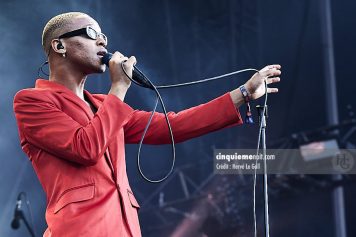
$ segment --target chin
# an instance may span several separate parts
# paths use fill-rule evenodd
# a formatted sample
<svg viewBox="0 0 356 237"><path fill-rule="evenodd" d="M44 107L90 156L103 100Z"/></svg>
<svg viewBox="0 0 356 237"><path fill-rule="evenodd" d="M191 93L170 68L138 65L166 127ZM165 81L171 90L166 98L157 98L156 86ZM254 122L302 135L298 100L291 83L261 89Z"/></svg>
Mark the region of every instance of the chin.
<svg viewBox="0 0 356 237"><path fill-rule="evenodd" d="M99 73L104 73L106 70L106 65L101 65L99 69Z"/></svg>
<svg viewBox="0 0 356 237"><path fill-rule="evenodd" d="M100 65L100 66L95 68L95 72L93 73L104 73L106 70L106 65Z"/></svg>

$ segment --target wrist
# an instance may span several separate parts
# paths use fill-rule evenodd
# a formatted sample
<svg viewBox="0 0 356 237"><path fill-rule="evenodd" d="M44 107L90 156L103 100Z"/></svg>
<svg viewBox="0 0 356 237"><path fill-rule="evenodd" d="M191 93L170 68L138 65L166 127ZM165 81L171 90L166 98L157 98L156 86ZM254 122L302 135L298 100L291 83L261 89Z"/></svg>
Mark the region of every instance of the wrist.
<svg viewBox="0 0 356 237"><path fill-rule="evenodd" d="M238 89L239 89L243 98L244 103L246 104L246 114L245 121L247 124L251 124L255 123L253 121L251 109L250 103L251 99L251 95L248 90L247 90L245 85L241 85Z"/></svg>
<svg viewBox="0 0 356 237"><path fill-rule="evenodd" d="M243 103L244 105L244 100L241 92L238 87L237 89L236 89L232 91L230 91L230 96L232 100L232 101L236 108L239 108Z"/></svg>
<svg viewBox="0 0 356 237"><path fill-rule="evenodd" d="M113 83L108 94L112 94L116 96L121 100L124 101L124 98L128 89L128 87L126 86L120 85L122 84L117 84Z"/></svg>
<svg viewBox="0 0 356 237"><path fill-rule="evenodd" d="M242 85L238 88L240 91L242 95L243 99L245 103L249 103L252 99L251 93L249 92L250 90L248 88L247 84L243 84L245 85Z"/></svg>

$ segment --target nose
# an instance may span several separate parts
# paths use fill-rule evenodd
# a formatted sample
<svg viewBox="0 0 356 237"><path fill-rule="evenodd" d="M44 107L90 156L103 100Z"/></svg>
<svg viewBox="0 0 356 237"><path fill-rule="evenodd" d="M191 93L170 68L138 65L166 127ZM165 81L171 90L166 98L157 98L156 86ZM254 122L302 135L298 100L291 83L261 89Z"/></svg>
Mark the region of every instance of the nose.
<svg viewBox="0 0 356 237"><path fill-rule="evenodd" d="M103 46L105 49L107 47L107 43L102 37L98 37L97 40L97 45L99 46Z"/></svg>

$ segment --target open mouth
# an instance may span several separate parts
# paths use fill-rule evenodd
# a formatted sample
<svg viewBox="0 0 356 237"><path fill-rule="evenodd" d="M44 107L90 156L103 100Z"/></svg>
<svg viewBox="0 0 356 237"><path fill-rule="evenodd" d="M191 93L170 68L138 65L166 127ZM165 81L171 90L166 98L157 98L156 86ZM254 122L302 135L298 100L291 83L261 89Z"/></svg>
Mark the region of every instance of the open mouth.
<svg viewBox="0 0 356 237"><path fill-rule="evenodd" d="M103 57L106 53L106 51L100 51L96 54L100 57Z"/></svg>

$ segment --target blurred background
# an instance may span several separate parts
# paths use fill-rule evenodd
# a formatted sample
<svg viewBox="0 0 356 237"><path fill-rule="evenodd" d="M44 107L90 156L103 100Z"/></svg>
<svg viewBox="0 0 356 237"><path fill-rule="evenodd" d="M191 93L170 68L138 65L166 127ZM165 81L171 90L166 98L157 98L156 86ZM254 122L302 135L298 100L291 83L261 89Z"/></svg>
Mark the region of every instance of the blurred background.
<svg viewBox="0 0 356 237"><path fill-rule="evenodd" d="M269 113L267 132L267 147L279 149L288 148L298 149L300 145L331 139L335 140L340 148L355 148L356 142L354 111L356 109L354 71L356 64L356 32L352 27L356 25L356 2L351 0L328 1L324 0L190 0L116 1L112 0L92 1L61 1L39 0L25 1L0 1L0 73L1 77L0 104L0 236L24 237L29 235L23 222L18 230L13 230L10 225L14 212L17 196L22 191L26 192L31 206L37 236L41 236L46 227L44 215L46 204L46 198L29 161L20 147L15 119L12 108L12 100L18 90L34 86L38 68L46 59L41 46L42 29L49 19L58 14L70 11L80 11L88 14L98 21L109 40L108 50L136 56L139 68L157 85L180 83L218 75L249 67L260 69L265 65L277 63L282 65L282 81L278 85L280 92L268 97ZM216 175L213 170L213 149L256 148L258 125L245 125L226 129L177 145L177 159L175 171L168 180L160 184L149 184L140 177L136 167L137 145L127 145L127 167L131 185L140 204L140 223L144 237L177 236L253 236L253 181L251 175ZM345 175L336 180L330 175L269 175L270 232L273 237L356 236L356 227L353 222L356 217L356 188L354 175ZM206 102L242 85L252 74L246 73L219 81L182 88L161 91L168 110L177 111ZM170 167L171 155L169 146L155 147L144 146L142 157L143 171L151 177L161 177ZM152 110L155 96L152 92L132 84L125 101L135 109ZM86 89L94 93L107 93L110 85L108 73L91 76L87 81ZM257 222L258 236L264 236L264 223L262 177L257 178ZM29 220L29 214L24 204L23 209ZM263 101L253 101L253 107Z"/></svg>

